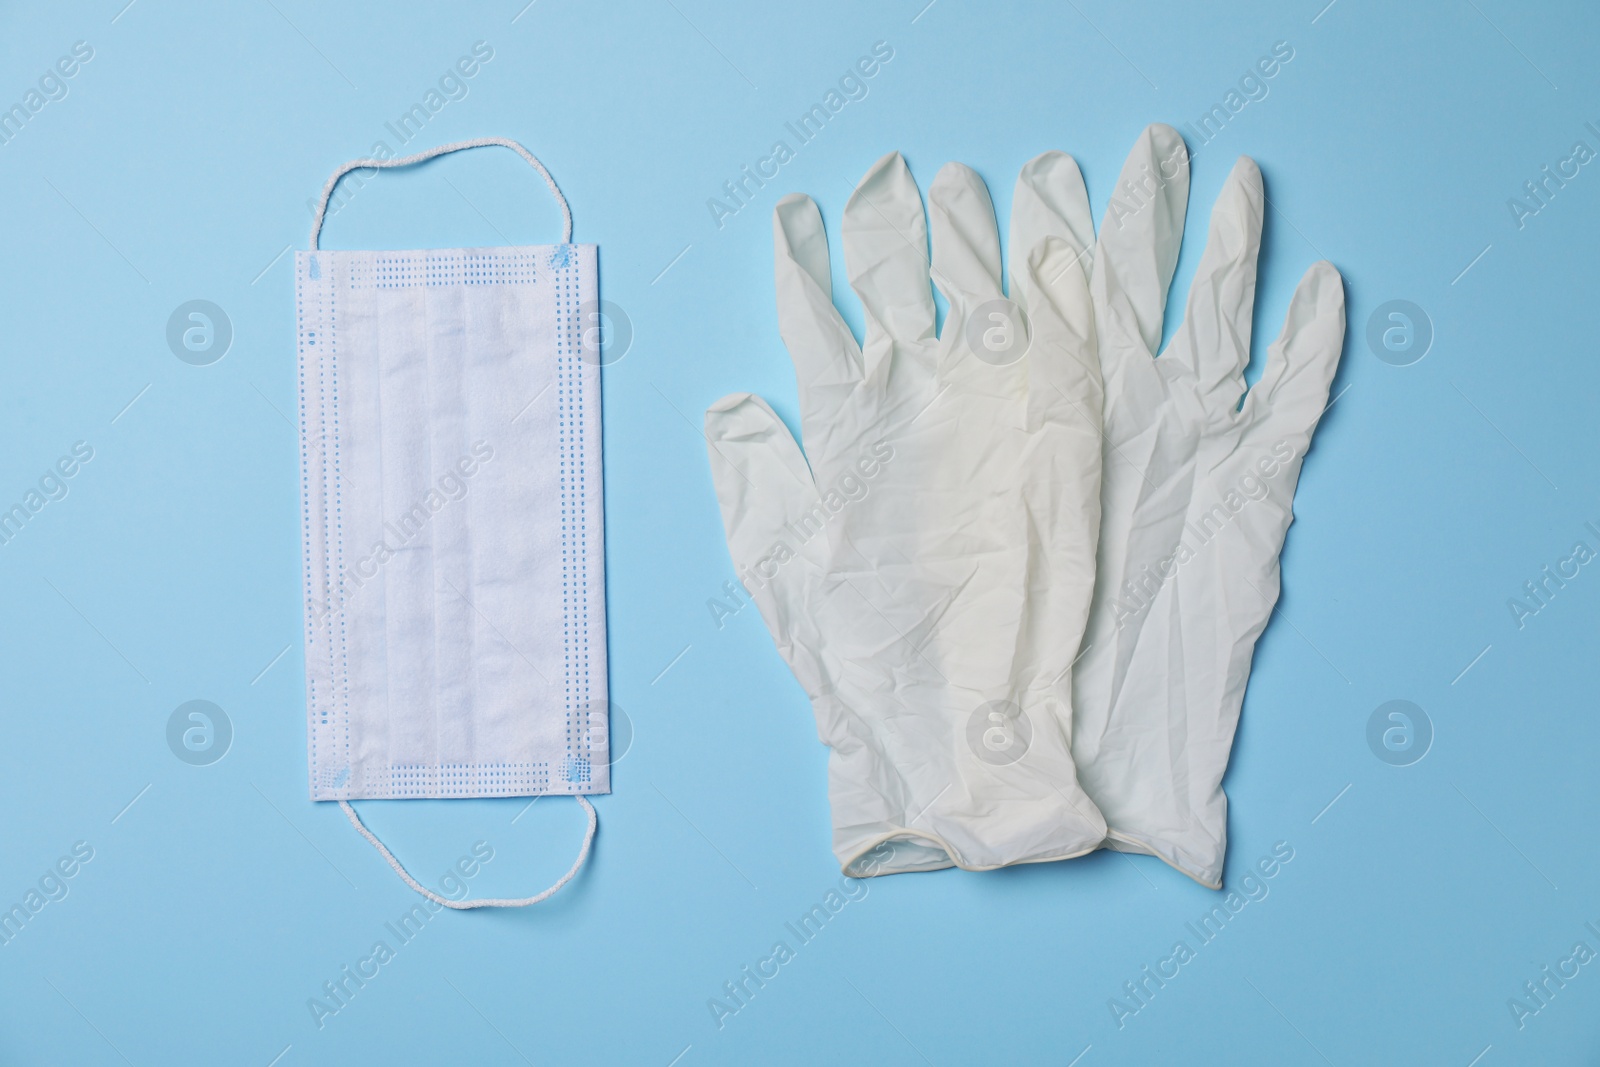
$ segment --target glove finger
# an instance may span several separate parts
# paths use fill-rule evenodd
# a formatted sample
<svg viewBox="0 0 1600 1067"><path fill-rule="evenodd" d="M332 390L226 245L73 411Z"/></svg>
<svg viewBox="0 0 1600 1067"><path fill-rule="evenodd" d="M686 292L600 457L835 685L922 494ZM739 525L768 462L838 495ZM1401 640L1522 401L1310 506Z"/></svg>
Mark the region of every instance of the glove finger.
<svg viewBox="0 0 1600 1067"><path fill-rule="evenodd" d="M790 587L805 573L802 563L792 561L794 556L820 551L822 538L813 538L800 544L787 527L811 516L820 502L806 459L786 427L764 400L749 393L733 393L717 401L706 412L704 423L712 472L731 557L741 579L753 593L758 586Z"/></svg>
<svg viewBox="0 0 1600 1067"><path fill-rule="evenodd" d="M845 208L842 226L845 260L850 282L865 308L866 330L862 348L866 374L880 373L897 347L914 346L935 338L935 315L929 276L927 227L919 191L900 153L892 152L875 163L854 191Z"/></svg>
<svg viewBox="0 0 1600 1067"><path fill-rule="evenodd" d="M780 334L794 364L806 437L835 423L838 408L861 378L861 356L854 338L833 303L827 239L820 212L810 197L793 193L778 202L773 215L777 309Z"/></svg>
<svg viewBox="0 0 1600 1067"><path fill-rule="evenodd" d="M1251 158L1239 157L1213 210L1207 243L1190 290L1184 320L1163 360L1173 359L1196 377L1200 393L1232 409L1245 390L1244 371L1249 360L1253 309L1263 217L1263 185L1259 169Z"/></svg>
<svg viewBox="0 0 1600 1067"><path fill-rule="evenodd" d="M1165 305L1182 238L1188 191L1188 157L1182 138L1169 126L1154 123L1143 132L1125 165L1102 222L1091 283L1101 355L1108 377L1122 364L1153 357L1159 349Z"/></svg>
<svg viewBox="0 0 1600 1067"><path fill-rule="evenodd" d="M1247 397L1240 416L1271 439L1291 441L1301 455L1324 409L1343 345L1345 329L1345 303L1342 277L1334 266L1322 260L1308 269L1295 291L1281 336L1270 348L1265 372Z"/></svg>
<svg viewBox="0 0 1600 1067"><path fill-rule="evenodd" d="M1015 187L1009 238L1013 300L1027 308L1027 262L1046 237L1060 238L1082 263L1086 280L1094 242L1093 222L1085 186L1078 166L1071 156L1059 151L1050 151L1037 156L1022 167Z"/></svg>
<svg viewBox="0 0 1600 1067"><path fill-rule="evenodd" d="M1101 369L1096 350L1093 312L1089 291L1087 263L1069 237L1051 235L1040 241L1014 278L1014 287L1026 302L1032 335L1027 356L1030 430L1046 419L1085 428L1092 443L1091 452L1098 470L1103 394Z"/></svg>
<svg viewBox="0 0 1600 1067"><path fill-rule="evenodd" d="M1029 382L1030 426L1051 415L1080 422L1091 421L1097 434L1100 426L1101 387L1089 286L1093 238L1092 218L1081 173L1071 156L1054 150L1041 154L1022 167L1015 189L1010 235L1012 299L1027 311L1032 333L1029 352Z"/></svg>
<svg viewBox="0 0 1600 1067"><path fill-rule="evenodd" d="M932 239L932 279L953 307L968 310L1002 295L1000 243L993 204L983 179L964 164L950 163L941 168L928 193L930 231Z"/></svg>

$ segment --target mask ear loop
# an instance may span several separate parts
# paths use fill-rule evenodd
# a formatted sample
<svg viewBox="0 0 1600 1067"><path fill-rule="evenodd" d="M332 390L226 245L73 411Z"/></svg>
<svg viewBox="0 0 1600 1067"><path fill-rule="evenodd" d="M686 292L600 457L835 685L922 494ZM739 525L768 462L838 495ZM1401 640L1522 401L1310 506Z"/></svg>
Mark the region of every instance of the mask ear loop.
<svg viewBox="0 0 1600 1067"><path fill-rule="evenodd" d="M402 167L461 150L489 146L502 146L512 149L525 159L543 178L561 209L564 221L562 243L571 243L573 223L569 205L552 177L540 161L519 143L505 138L488 137L449 143L417 154L387 160L359 159L345 163L332 174L324 186L310 233L310 248L317 251L328 204L340 178L354 170ZM597 815L591 803L583 795L575 795L589 817L582 848L572 867L555 883L537 895L525 898L494 898L460 901L445 898L428 889L411 876L393 854L363 823L349 802L341 799L339 804L355 829L372 844L404 882L415 892L444 907L460 910L495 907L500 908L523 907L544 901L565 886L586 864L597 827Z"/></svg>
<svg viewBox="0 0 1600 1067"><path fill-rule="evenodd" d="M548 888L536 895L524 898L493 898L458 901L443 897L426 888L410 875L390 851L363 823L350 803L344 800L338 802L355 829L373 845L405 883L417 893L442 906L458 910L467 910L490 907L503 908L523 907L542 902L556 893L576 875L586 862L597 827L597 815L591 803L582 795L575 796L588 814L588 826L581 850L573 866L557 881Z"/></svg>
<svg viewBox="0 0 1600 1067"><path fill-rule="evenodd" d="M323 189L310 233L310 250L318 250L320 231L323 225L328 204L339 180L352 170L402 167L466 149L489 146L501 146L512 149L525 159L543 178L562 211L564 221L562 244L571 244L573 224L569 205L550 174L539 160L518 142L506 138L486 137L449 143L413 155L385 160L369 159L356 159L343 164L330 176Z"/></svg>

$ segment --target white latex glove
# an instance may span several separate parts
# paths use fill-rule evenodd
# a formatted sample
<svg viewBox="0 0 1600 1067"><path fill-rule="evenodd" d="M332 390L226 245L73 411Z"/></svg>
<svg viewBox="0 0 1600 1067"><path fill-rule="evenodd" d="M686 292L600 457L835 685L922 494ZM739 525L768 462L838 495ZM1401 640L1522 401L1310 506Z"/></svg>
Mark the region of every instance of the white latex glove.
<svg viewBox="0 0 1600 1067"><path fill-rule="evenodd" d="M834 851L847 875L882 874L956 866L976 870L1074 857L1100 846L1106 825L1077 784L1070 748L1070 665L1085 625L1092 590L1099 503L1101 389L1086 271L1092 222L1081 176L1071 157L1050 152L1028 163L1017 183L1010 244L1012 299L1025 307L1033 329L1026 355L1003 366L1007 338L1022 345L1015 323L984 304L1001 297L1001 261L993 206L981 178L956 163L942 169L929 192L933 261L919 191L898 152L875 163L848 202L842 227L847 273L865 309L866 337L860 348L833 305L827 245L819 210L807 196L787 196L773 212L779 326L796 368L805 454L766 402L745 392L724 397L707 412L704 430L732 558L786 661L812 701L821 740L828 746ZM930 275L951 304L944 334L937 337ZM963 327L976 314L986 351L977 359Z"/></svg>
<svg viewBox="0 0 1600 1067"><path fill-rule="evenodd" d="M1188 189L1187 154L1180 136L1167 125L1148 127L1128 160L1100 232L1091 284L1105 393L1105 444L1097 587L1091 621L1074 679L1076 764L1085 787L1107 819L1109 847L1155 855L1210 888L1221 888L1228 803L1221 787L1258 638L1279 595L1279 562L1302 460L1323 409L1341 350L1345 326L1342 278L1330 264L1318 261L1302 278L1260 381L1245 394L1263 207L1262 175L1250 158L1239 158L1212 214L1208 242L1192 283L1183 324L1158 359L1165 304L1182 237Z"/></svg>

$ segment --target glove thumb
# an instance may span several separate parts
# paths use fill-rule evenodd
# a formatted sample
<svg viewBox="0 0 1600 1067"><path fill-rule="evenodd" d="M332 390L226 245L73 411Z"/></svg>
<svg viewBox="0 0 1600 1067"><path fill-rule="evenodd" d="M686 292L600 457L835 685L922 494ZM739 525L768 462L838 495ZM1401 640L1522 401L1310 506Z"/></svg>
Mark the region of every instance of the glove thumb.
<svg viewBox="0 0 1600 1067"><path fill-rule="evenodd" d="M821 570L826 560L826 538L811 536L823 508L807 461L787 428L764 400L750 393L734 393L719 400L707 410L704 423L712 472L729 548L739 578L753 596L784 658L800 673L793 654L795 627L804 623L803 599L806 582Z"/></svg>

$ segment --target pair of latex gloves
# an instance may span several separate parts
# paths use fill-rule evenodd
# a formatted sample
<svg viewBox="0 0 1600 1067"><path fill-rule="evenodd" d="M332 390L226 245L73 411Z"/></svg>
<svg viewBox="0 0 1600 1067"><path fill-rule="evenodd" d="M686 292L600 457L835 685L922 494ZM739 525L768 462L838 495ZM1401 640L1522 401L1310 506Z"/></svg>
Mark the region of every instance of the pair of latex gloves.
<svg viewBox="0 0 1600 1067"><path fill-rule="evenodd" d="M1279 595L1279 559L1302 459L1326 400L1345 334L1342 278L1328 262L1316 262L1302 279L1259 383L1245 392L1264 198L1260 171L1248 157L1238 160L1215 208L1182 323L1158 359L1165 306L1185 224L1188 154L1176 130L1158 124L1145 130L1123 169L1097 240L1081 171L1069 155L1049 151L1024 166L1013 199L1007 298L994 208L982 179L967 166L947 164L928 189L926 218L918 187L898 152L877 161L847 203L841 227L847 274L865 310L865 341L859 345L833 304L827 240L818 208L808 196L786 196L773 212L779 328L797 371L804 452L766 402L748 392L726 396L707 411L704 428L731 556L783 656L810 697L828 760L835 855L850 876L1066 860L1102 847L1154 855L1208 887L1221 887L1228 803L1221 787L1256 643ZM939 333L930 281L950 305Z"/></svg>

